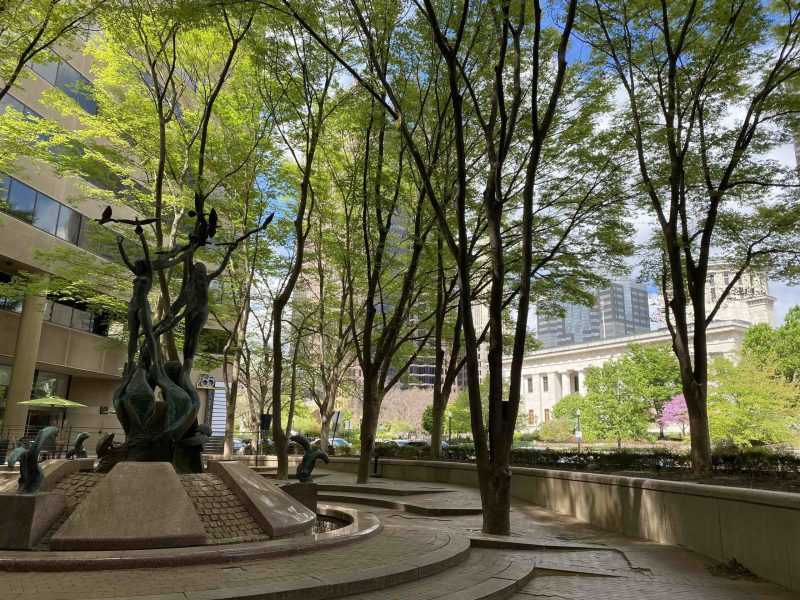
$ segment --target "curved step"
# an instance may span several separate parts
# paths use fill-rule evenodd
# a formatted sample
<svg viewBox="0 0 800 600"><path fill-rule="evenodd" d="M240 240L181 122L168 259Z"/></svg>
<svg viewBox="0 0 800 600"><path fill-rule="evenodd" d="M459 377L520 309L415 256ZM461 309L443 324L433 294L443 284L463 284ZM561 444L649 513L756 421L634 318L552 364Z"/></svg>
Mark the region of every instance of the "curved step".
<svg viewBox="0 0 800 600"><path fill-rule="evenodd" d="M148 569L145 577L142 570L113 570L88 573L37 573L34 578L28 573L13 572L0 574L3 593L18 600L31 600L53 595L54 590L66 590L64 597L75 598L75 585L79 585L78 596L83 600L125 595L153 600L236 600L252 600L300 598L311 600L342 597L354 593L365 593L414 581L440 573L463 563L470 556L470 542L466 536L427 529L395 529L386 527L382 532L367 540L319 552L264 560L254 560L236 563Z"/></svg>
<svg viewBox="0 0 800 600"><path fill-rule="evenodd" d="M455 516L481 514L481 507L449 506L428 506L418 503L377 496L366 493L338 492L319 492L318 498L327 502L338 503L359 504L392 509L427 516Z"/></svg>
<svg viewBox="0 0 800 600"><path fill-rule="evenodd" d="M388 496L409 496L413 495L447 493L452 491L439 487L430 487L432 488L420 487L414 488L406 486L398 487L393 487L371 484L367 485L349 484L323 483L318 483L317 487L319 492L343 492L359 494L385 495Z"/></svg>
<svg viewBox="0 0 800 600"><path fill-rule="evenodd" d="M518 553L510 554L501 550L491 549L482 549L473 547L468 560L440 574L393 587L389 590L375 591L368 594L358 594L347 596L347 600L393 599L407 597L416 600L431 600L435 599L448 600L499 600L510 597L525 586L534 575L534 560L532 556L523 557Z"/></svg>

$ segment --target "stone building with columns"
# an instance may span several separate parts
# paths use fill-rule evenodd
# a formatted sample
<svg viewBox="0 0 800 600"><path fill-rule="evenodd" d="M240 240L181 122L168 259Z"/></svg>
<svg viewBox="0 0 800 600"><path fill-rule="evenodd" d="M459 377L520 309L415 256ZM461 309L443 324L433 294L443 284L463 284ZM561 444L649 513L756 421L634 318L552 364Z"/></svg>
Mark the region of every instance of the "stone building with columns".
<svg viewBox="0 0 800 600"><path fill-rule="evenodd" d="M601 366L608 361L627 353L630 344L653 345L671 345L671 337L666 327L637 335L543 349L532 352L524 358L521 377L521 400L520 411L526 416L529 427L536 427L551 418L553 407L563 397L571 393L585 393L585 376L590 368ZM709 357L734 356L740 347L747 329L752 325L762 323L773 324L773 307L775 298L769 294L768 281L765 274L745 272L721 307L707 334ZM718 263L710 271L708 283L709 310L722 288L732 280L732 271L723 263ZM510 367L510 361L506 361L504 366Z"/></svg>

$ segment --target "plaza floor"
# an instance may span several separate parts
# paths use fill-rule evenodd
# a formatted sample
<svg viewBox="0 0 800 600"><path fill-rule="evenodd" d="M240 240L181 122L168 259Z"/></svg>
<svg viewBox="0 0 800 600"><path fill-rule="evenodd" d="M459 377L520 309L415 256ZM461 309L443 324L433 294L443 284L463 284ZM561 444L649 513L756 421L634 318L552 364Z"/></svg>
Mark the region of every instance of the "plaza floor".
<svg viewBox="0 0 800 600"><path fill-rule="evenodd" d="M0 573L0 600L27 599L136 598L154 600L211 600L227 598L329 598L419 600L438 598L465 600L481 598L528 600L535 598L613 600L646 598L660 600L707 599L787 599L800 597L788 590L763 581L722 577L709 573L710 559L685 550L606 532L544 509L516 501L512 508L512 536L498 538L481 534L478 491L465 487L375 479L366 488L354 486L354 475L319 470L320 502L342 505L377 514L384 527L377 535L350 545L299 555L262 560L246 560L235 563L162 568L50 573Z"/></svg>

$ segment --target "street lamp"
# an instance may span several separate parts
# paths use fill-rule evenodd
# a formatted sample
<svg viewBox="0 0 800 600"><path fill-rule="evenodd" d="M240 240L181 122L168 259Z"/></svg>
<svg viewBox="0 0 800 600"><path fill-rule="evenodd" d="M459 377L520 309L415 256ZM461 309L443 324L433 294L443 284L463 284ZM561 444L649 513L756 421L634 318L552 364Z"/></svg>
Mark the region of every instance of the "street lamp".
<svg viewBox="0 0 800 600"><path fill-rule="evenodd" d="M581 449L582 433L580 429L580 420L581 412L579 408L575 413L577 420L577 424L575 434L577 442L578 452L579 454Z"/></svg>

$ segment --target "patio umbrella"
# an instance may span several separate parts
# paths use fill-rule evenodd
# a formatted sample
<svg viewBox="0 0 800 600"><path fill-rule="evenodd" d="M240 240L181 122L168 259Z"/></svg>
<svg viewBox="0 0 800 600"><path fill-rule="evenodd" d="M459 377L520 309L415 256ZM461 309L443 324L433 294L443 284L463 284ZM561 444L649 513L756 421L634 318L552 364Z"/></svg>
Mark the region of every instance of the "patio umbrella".
<svg viewBox="0 0 800 600"><path fill-rule="evenodd" d="M45 396L47 397L36 398L18 402L19 405L38 406L48 406L52 408L59 407L63 408L76 407L87 407L88 405L66 399L56 396Z"/></svg>
<svg viewBox="0 0 800 600"><path fill-rule="evenodd" d="M47 396L18 402L19 405L50 407L51 411L50 421L52 422L53 413L56 407L60 408L79 407L87 407L87 405L56 396Z"/></svg>

